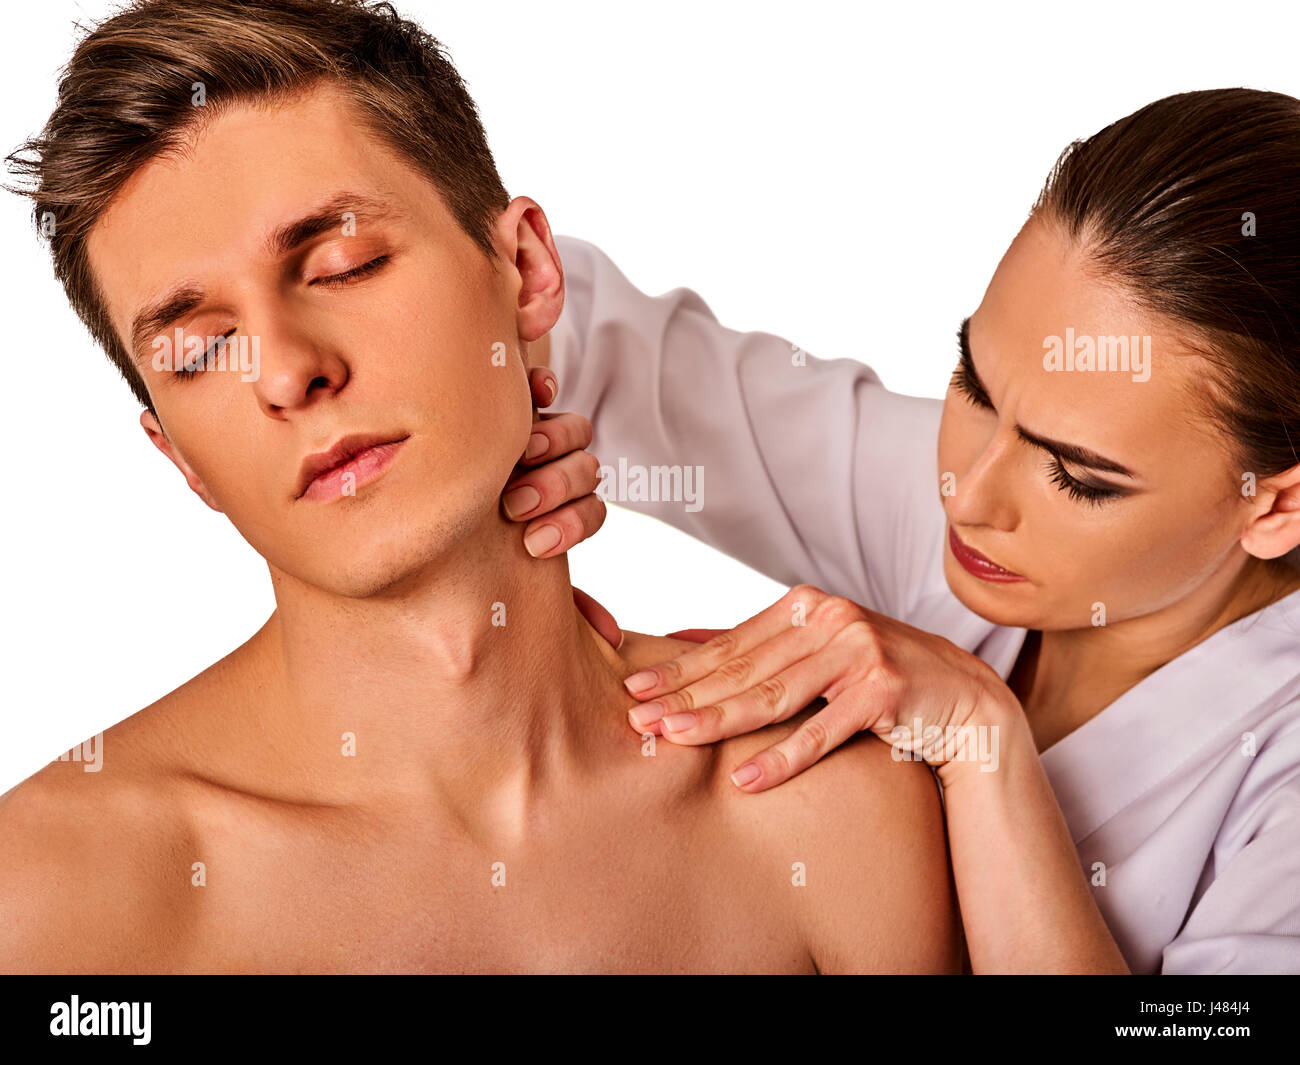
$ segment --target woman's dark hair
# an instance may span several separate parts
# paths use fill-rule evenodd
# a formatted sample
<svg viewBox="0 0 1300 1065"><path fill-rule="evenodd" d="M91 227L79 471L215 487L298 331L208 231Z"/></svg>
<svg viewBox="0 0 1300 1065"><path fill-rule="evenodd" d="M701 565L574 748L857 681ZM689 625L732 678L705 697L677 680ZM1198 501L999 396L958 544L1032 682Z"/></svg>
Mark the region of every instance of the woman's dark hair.
<svg viewBox="0 0 1300 1065"><path fill-rule="evenodd" d="M1087 261L1146 307L1184 326L1189 343L1213 368L1194 398L1229 436L1233 465L1262 479L1300 464L1300 177L1300 100L1278 93L1236 88L1181 93L1161 99L1068 146L1056 161L1032 213L1057 224L1084 248Z"/></svg>

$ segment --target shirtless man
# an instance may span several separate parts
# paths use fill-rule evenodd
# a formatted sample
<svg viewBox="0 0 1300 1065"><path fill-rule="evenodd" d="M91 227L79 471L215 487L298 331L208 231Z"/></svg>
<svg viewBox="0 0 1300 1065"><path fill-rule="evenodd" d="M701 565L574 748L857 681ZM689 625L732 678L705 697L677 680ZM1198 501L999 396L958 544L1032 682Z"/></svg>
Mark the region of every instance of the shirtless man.
<svg viewBox="0 0 1300 1065"><path fill-rule="evenodd" d="M937 788L924 764L894 760L886 743L864 736L781 788L742 794L726 773L803 718L713 746L679 747L629 728L624 677L677 651L677 641L633 636L616 652L575 610L565 557L532 559L498 504L532 428L526 354L561 314L564 276L543 211L525 196L492 211L487 255L438 183L381 135L346 81L299 76L290 94L212 100L184 130L179 151L145 153L95 213L84 242L112 343L120 343L145 390L144 430L208 505L222 512L267 562L278 607L250 641L175 691L105 733L101 773L56 761L0 800L0 969L36 972L751 972L956 971L961 947ZM159 53L186 58L184 87L239 83L229 65L322 51L365 56L356 39L410 40L377 15L301 2L265 5L145 3L96 32L119 43L133 93L166 93ZM156 337L258 337L261 365L254 379L211 358L158 368ZM87 112L117 161L127 154L107 115L120 82L97 80L82 46L65 89L66 124ZM157 542L186 565L202 564L163 534Z"/></svg>

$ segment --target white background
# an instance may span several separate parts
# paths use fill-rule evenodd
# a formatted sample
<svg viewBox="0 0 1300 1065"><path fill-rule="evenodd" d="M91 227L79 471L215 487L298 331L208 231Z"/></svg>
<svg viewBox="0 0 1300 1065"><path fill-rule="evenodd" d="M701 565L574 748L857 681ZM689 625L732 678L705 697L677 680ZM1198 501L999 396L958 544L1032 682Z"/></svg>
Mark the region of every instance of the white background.
<svg viewBox="0 0 1300 1065"><path fill-rule="evenodd" d="M806 0L796 4L662 0L646 3L408 2L396 5L444 42L477 101L507 190L539 201L556 231L597 242L639 287L656 294L683 284L702 293L724 325L785 335L816 356L867 360L894 390L940 397L955 359L955 326L973 308L1061 148L1158 97L1192 89L1242 85L1300 95L1300 17L1291 3L878 5ZM0 277L5 327L3 411L7 455L3 473L4 670L0 792L63 750L159 698L247 639L274 609L264 565L223 517L205 508L143 434L134 400L67 306L22 198L0 197ZM735 623L776 599L782 588L650 518L612 509L604 531L572 555L573 581L605 602L626 627L646 631ZM98 20L111 8L94 0L5 5L0 39L0 143L7 153L42 125L54 102L55 74L72 49L74 20Z"/></svg>

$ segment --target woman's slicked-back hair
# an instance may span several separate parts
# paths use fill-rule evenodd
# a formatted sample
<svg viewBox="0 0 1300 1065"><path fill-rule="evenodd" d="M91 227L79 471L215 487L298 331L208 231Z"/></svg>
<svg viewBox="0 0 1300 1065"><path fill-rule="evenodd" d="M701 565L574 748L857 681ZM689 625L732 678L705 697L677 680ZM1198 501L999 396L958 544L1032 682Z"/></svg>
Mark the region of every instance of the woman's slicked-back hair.
<svg viewBox="0 0 1300 1065"><path fill-rule="evenodd" d="M1059 226L1080 245L1090 266L1146 307L1180 324L1192 349L1206 357L1209 369L1192 398L1223 430L1234 467L1259 478L1277 475L1300 461L1300 100L1274 92L1232 88L1181 93L1156 101L1067 147L1050 173L1032 213Z"/></svg>
<svg viewBox="0 0 1300 1065"><path fill-rule="evenodd" d="M145 407L153 409L145 384L112 326L87 256L87 239L98 218L132 174L151 159L175 147L232 102L285 99L328 78L350 93L369 129L431 181L466 234L493 260L492 221L509 202L473 101L440 43L414 23L400 18L389 4L349 0L137 0L84 35L61 76L56 106L43 131L8 157L9 170L23 180L11 189L33 198L36 227L48 237L55 270L73 307Z"/></svg>

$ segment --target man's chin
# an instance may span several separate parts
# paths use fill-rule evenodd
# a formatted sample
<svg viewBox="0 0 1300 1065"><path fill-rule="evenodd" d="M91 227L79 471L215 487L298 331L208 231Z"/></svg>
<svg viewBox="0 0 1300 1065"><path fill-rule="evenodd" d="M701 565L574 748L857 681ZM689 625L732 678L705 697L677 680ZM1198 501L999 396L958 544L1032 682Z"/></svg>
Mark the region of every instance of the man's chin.
<svg viewBox="0 0 1300 1065"><path fill-rule="evenodd" d="M349 550L333 544L326 557L288 559L283 565L270 564L273 575L279 574L281 581L303 585L335 597L358 600L380 597L397 597L416 590L431 580L436 580L438 571L445 567L448 552L443 544L408 542L361 546Z"/></svg>
<svg viewBox="0 0 1300 1065"><path fill-rule="evenodd" d="M454 568L462 575L466 566L485 565L495 545L502 548L510 538L522 539L518 527L501 517L494 494L477 493L491 502L467 505L458 493L448 490L437 497L419 500L420 506L373 509L367 513L345 516L345 520L290 527L277 534L276 551L264 552L254 543L273 571L331 595L359 600L381 597L399 598L443 579Z"/></svg>

